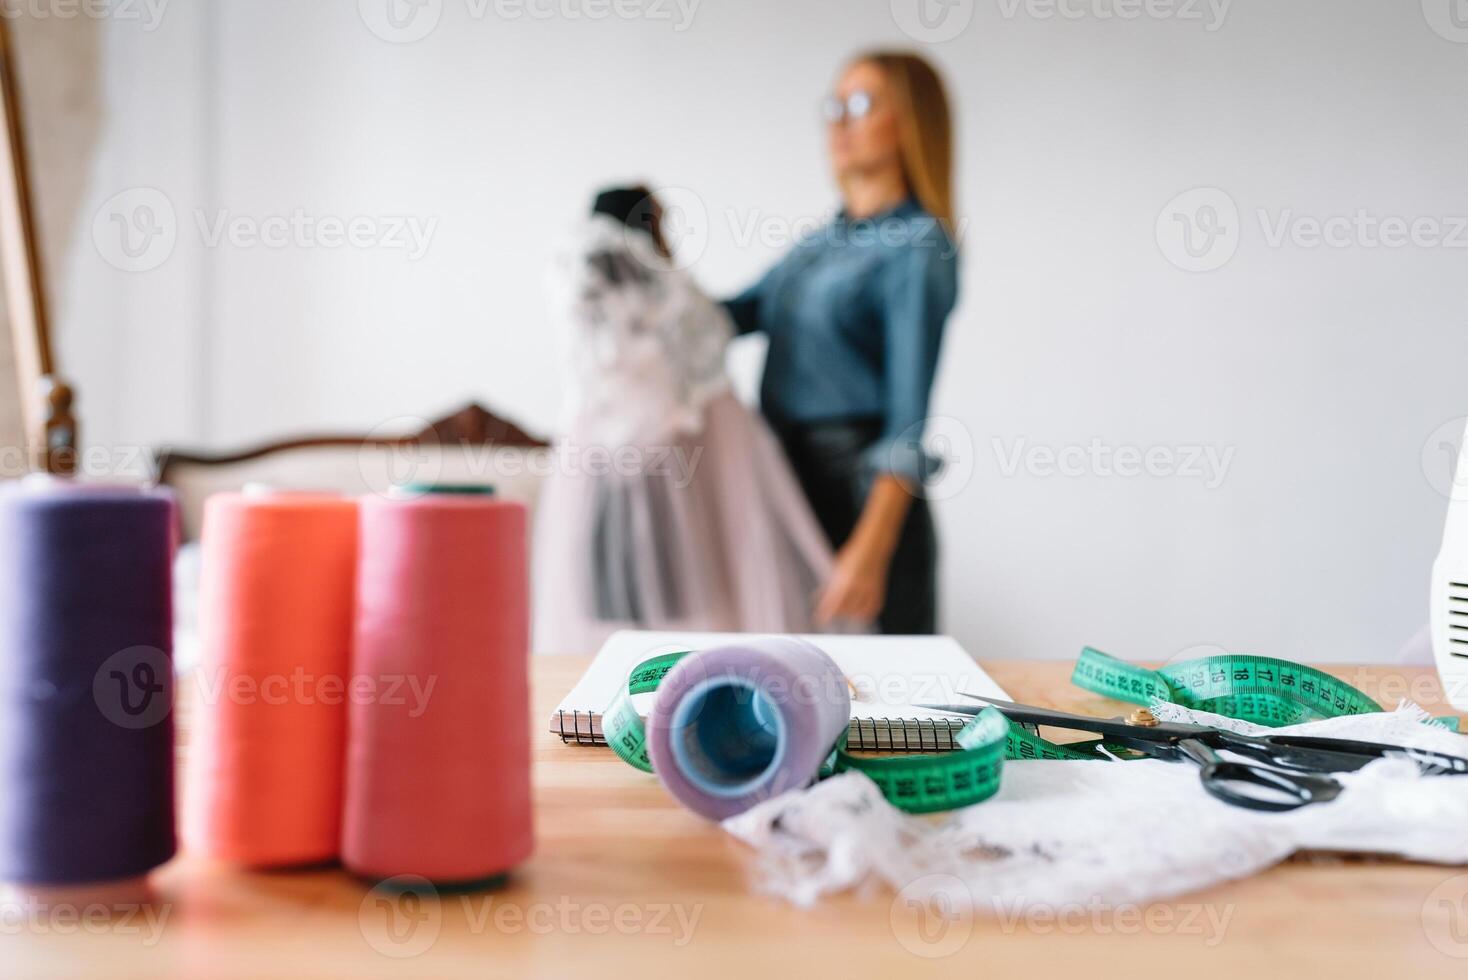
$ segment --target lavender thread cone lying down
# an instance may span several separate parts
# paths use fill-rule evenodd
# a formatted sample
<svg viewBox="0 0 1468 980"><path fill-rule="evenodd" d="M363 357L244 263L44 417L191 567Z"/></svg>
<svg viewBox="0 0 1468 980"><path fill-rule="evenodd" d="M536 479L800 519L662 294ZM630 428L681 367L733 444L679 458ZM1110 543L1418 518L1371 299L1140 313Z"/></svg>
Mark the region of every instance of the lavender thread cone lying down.
<svg viewBox="0 0 1468 980"><path fill-rule="evenodd" d="M648 723L648 750L655 772L672 795L694 812L717 821L740 813L760 802L812 782L840 735L846 730L851 712L850 692L842 672L829 655L809 642L789 637L767 637L699 652L684 658L661 682Z"/></svg>

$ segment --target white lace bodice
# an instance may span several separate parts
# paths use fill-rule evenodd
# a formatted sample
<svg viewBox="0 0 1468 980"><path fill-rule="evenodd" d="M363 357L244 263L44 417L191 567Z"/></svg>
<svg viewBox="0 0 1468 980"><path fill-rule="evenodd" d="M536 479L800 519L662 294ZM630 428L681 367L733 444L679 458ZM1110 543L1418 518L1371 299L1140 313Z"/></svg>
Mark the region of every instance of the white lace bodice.
<svg viewBox="0 0 1468 980"><path fill-rule="evenodd" d="M578 438L603 446L652 443L701 430L707 400L729 389L723 356L734 329L726 312L656 250L649 236L604 216L593 216L557 250L548 277L548 290L566 367L565 431L575 431Z"/></svg>

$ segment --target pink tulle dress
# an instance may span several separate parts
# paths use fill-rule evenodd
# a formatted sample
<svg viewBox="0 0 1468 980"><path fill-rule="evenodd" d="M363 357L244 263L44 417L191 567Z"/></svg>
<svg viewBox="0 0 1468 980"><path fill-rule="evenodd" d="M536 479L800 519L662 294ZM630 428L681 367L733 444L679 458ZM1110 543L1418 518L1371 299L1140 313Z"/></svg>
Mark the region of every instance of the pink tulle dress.
<svg viewBox="0 0 1468 980"><path fill-rule="evenodd" d="M567 368L565 412L549 475L536 510L534 559L535 647L538 651L591 653L613 631L623 628L811 632L815 597L831 569L831 550L771 431L732 394L723 361L733 327L723 309L656 250L648 234L596 215L556 255L547 286Z"/></svg>

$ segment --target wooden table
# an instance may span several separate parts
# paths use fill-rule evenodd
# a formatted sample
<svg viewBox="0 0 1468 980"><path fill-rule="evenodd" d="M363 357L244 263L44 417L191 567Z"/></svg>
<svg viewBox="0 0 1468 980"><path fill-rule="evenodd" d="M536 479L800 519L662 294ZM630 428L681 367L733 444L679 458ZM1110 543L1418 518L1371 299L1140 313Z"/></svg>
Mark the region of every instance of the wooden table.
<svg viewBox="0 0 1468 980"><path fill-rule="evenodd" d="M537 853L506 889L444 896L418 904L377 894L339 869L291 873L243 873L184 857L154 876L159 898L153 917L99 925L17 922L15 906L6 907L0 950L4 976L218 977L273 974L290 976L645 977L903 976L921 974L1100 978L1157 975L1175 969L1188 978L1294 976L1447 978L1468 976L1468 870L1321 856L1300 858L1252 878L1145 908L1077 912L1065 920L928 919L882 892L831 899L808 911L750 894L746 848L674 804L654 779L620 763L606 749L567 746L541 729L551 709L589 661L581 657L539 657L534 662ZM1096 714L1116 706L1068 684L1068 663L986 663L993 676L1019 700ZM1409 695L1436 713L1446 712L1431 669L1345 667L1331 670L1384 703Z"/></svg>

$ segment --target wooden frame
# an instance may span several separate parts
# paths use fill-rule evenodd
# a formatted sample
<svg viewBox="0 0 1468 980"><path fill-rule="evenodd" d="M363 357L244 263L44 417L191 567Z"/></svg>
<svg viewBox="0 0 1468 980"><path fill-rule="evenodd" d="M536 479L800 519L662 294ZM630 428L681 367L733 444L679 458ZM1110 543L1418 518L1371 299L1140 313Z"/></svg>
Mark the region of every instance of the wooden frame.
<svg viewBox="0 0 1468 980"><path fill-rule="evenodd" d="M50 339L47 295L34 218L17 71L11 49L7 19L0 16L0 111L4 117L0 130L0 244L9 326L15 349L18 388L32 467L51 473L72 473L76 465L77 423L72 411L73 390L58 377Z"/></svg>
<svg viewBox="0 0 1468 980"><path fill-rule="evenodd" d="M169 485L173 473L179 466L192 465L208 466L236 464L295 449L335 446L358 447L368 445L401 445L427 442L439 445L461 445L541 448L550 445L544 440L531 435L517 425L476 403L471 404L430 424L418 432L398 437L374 437L362 435L326 435L296 438L267 443L236 452L220 453L167 449L157 452L154 461L159 483Z"/></svg>

